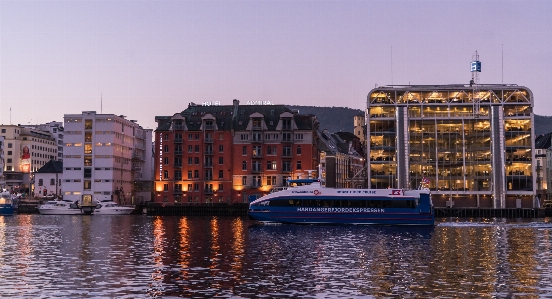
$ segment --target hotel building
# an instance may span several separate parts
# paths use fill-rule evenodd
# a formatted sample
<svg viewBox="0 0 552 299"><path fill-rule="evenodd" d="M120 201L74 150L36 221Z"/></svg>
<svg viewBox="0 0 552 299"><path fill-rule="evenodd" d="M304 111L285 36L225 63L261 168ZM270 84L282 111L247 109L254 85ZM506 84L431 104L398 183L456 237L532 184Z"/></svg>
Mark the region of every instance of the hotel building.
<svg viewBox="0 0 552 299"><path fill-rule="evenodd" d="M150 200L150 197L144 198L137 197L136 186L140 181L151 179L151 165L148 158L152 155L151 143L152 139L152 130L144 129L133 120L128 120L122 115L118 116L113 114L98 114L94 111L85 111L80 114L64 114L64 150L62 191L64 199L73 201L83 199L100 201L113 200L121 204L135 204Z"/></svg>
<svg viewBox="0 0 552 299"><path fill-rule="evenodd" d="M312 171L317 169L318 163L316 144L318 122L314 115L301 115L283 105L239 105L239 100L234 100L232 105L196 105L192 102L187 109L172 116L156 116L158 126L155 132L155 202L176 203L247 202L267 193L272 187L285 186L288 178L307 178Z"/></svg>
<svg viewBox="0 0 552 299"><path fill-rule="evenodd" d="M527 208L537 207L534 155L535 151L533 123L533 94L528 88L515 85L458 85L384 86L371 90L367 98L367 131L369 163L368 182L372 188L396 188L415 189L425 182L432 191L433 202L436 207Z"/></svg>

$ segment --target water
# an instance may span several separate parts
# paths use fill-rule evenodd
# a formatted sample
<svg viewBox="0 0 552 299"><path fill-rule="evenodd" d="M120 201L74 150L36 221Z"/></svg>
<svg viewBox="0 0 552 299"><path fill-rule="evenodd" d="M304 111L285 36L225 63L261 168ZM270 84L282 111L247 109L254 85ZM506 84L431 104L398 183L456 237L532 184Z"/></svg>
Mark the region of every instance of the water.
<svg viewBox="0 0 552 299"><path fill-rule="evenodd" d="M552 219L510 220L499 219L470 221L439 220L435 227L310 226L290 225L262 226L244 217L151 217L140 215L110 216L80 216L16 215L0 218L0 297L33 298L332 298L552 298Z"/></svg>

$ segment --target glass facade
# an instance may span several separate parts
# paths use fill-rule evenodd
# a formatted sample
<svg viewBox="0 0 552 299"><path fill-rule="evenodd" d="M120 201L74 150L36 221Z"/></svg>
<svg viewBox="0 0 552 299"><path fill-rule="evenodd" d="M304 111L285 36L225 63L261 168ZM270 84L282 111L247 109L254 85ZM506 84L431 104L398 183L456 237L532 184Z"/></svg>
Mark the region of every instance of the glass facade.
<svg viewBox="0 0 552 299"><path fill-rule="evenodd" d="M535 207L535 187L534 168L532 156L534 152L532 94L529 89L515 85L480 85L475 89L469 85L453 85L433 86L397 86L376 88L369 93L367 101L367 132L369 160L369 187L374 188L394 188L415 189L422 185L429 187L434 195L436 206L440 203L450 206L507 208L514 207Z"/></svg>

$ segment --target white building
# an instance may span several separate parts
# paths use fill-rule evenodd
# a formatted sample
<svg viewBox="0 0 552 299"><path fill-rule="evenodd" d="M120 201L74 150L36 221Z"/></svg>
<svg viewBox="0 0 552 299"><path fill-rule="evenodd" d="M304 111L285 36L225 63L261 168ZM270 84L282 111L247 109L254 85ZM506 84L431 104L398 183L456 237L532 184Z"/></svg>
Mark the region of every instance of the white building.
<svg viewBox="0 0 552 299"><path fill-rule="evenodd" d="M54 160L63 161L63 144L64 144L63 140L64 132L63 123L61 122L55 122L53 121L51 122L34 126L33 127L41 131L50 132L54 138L57 145L57 159Z"/></svg>
<svg viewBox="0 0 552 299"><path fill-rule="evenodd" d="M4 176L8 189L23 193L32 192L29 187L32 180L32 173L35 172L49 161L57 159L57 145L53 136L50 132L42 131L33 127L26 127L18 125L0 125L0 136L4 137L5 150L4 153Z"/></svg>
<svg viewBox="0 0 552 299"><path fill-rule="evenodd" d="M34 173L34 180L33 189L36 197L40 197L49 196L53 197L57 197L61 195L61 187L63 176L63 162L54 160L50 160L45 166L41 167L38 171Z"/></svg>
<svg viewBox="0 0 552 299"><path fill-rule="evenodd" d="M139 203L135 191L135 179L147 179L151 172L151 162L145 157L151 157L151 130L145 130L134 121L128 120L123 116L117 116L113 114L98 114L94 111L85 111L81 114L64 114L64 153L62 193L65 200L80 200L83 195L90 195L95 200L99 201L111 199L122 204L132 204ZM147 197L144 201L150 200Z"/></svg>

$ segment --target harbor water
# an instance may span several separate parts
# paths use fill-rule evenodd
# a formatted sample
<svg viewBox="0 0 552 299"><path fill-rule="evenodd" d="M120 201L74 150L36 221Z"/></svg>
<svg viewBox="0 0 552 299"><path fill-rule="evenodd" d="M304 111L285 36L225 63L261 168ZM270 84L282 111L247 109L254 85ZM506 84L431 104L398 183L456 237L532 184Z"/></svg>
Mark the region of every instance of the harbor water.
<svg viewBox="0 0 552 299"><path fill-rule="evenodd" d="M434 227L261 225L245 217L217 216L156 216L134 215L117 216L79 215L54 216L33 214L0 217L0 297L25 298L320 298L552 298L552 218L526 219L439 219Z"/></svg>

